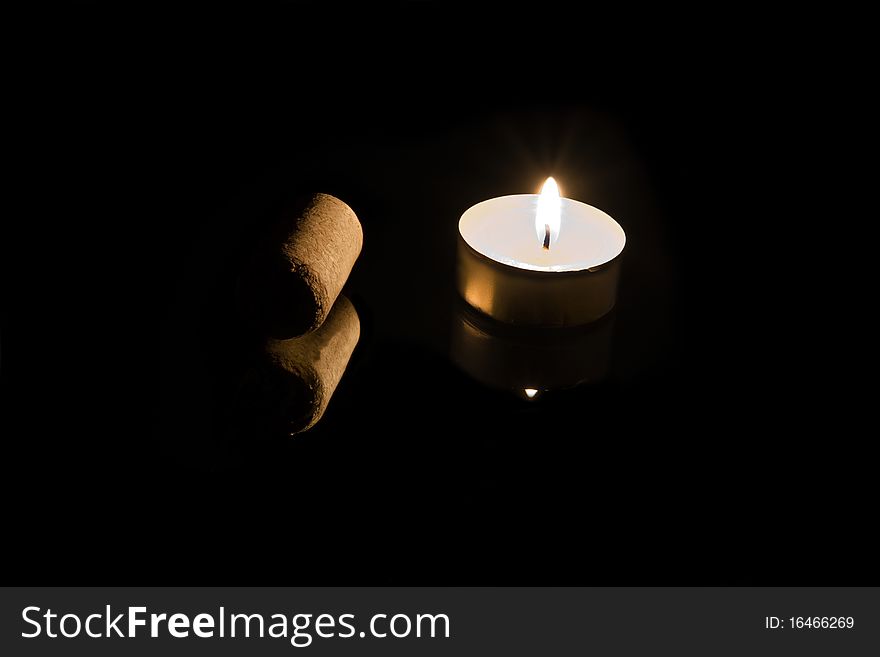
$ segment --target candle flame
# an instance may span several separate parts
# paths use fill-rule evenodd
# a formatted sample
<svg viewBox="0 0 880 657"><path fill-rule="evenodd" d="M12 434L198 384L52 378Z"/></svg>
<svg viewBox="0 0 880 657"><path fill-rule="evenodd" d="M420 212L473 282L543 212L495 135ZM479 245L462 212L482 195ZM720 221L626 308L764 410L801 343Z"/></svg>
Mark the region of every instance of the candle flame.
<svg viewBox="0 0 880 657"><path fill-rule="evenodd" d="M524 392L528 399L531 399L535 397L539 390L530 388L526 388L525 387Z"/></svg>
<svg viewBox="0 0 880 657"><path fill-rule="evenodd" d="M558 239L560 230L561 218L561 201L558 186L553 177L549 177L544 184L538 199L535 223L536 232L539 242L545 249L549 249Z"/></svg>

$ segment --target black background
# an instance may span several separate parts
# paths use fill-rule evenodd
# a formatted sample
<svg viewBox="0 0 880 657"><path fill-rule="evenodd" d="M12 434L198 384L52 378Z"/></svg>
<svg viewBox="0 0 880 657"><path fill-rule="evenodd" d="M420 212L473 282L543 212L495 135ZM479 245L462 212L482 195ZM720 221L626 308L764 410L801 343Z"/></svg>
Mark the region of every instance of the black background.
<svg viewBox="0 0 880 657"><path fill-rule="evenodd" d="M11 184L24 200L6 223L2 360L7 542L24 578L204 583L733 584L858 583L868 575L869 462L847 412L817 388L841 378L833 354L839 309L824 278L787 261L803 248L795 227L812 224L793 199L799 150L788 142L808 121L777 103L800 71L771 64L765 43L778 35L774 23L738 15L703 16L699 25L670 9L615 13L603 8L414 3L366 7L304 3L257 9L114 7L85 3L23 17L15 23L22 44L13 67L16 113L9 130L23 146ZM604 208L627 229L628 242L615 327L613 372L605 383L530 405L471 383L447 358L457 218L469 205L492 196L533 191L552 173L567 195ZM243 251L291 192L311 189L334 193L355 208L365 228L365 247L347 288L363 322L359 348L322 424L294 441L251 441L227 413L248 342L230 300Z"/></svg>

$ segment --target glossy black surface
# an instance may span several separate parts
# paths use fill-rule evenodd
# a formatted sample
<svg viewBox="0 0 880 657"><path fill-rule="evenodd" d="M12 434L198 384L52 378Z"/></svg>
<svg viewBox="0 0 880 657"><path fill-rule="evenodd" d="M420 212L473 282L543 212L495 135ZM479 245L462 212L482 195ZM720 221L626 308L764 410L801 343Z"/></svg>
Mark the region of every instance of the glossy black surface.
<svg viewBox="0 0 880 657"><path fill-rule="evenodd" d="M741 141L763 125L730 97L728 51L660 16L655 21L597 17L588 37L570 19L538 41L522 16L506 6L467 10L404 2L383 8L287 6L245 16L222 10L129 16L121 23L94 5L43 19L33 41L45 45L37 79L64 104L39 103L33 156L41 173L30 211L3 246L10 290L3 319L4 476L8 506L6 536L24 573L74 581L165 583L642 584L797 583L813 567L811 583L852 583L865 566L867 477L861 448L804 452L801 433L824 406L782 401L798 397L808 352L787 350L793 334L775 327L792 287L777 283L774 239L789 225L769 192L749 183L763 154ZM548 174L557 177L565 195L599 207L617 219L627 233L608 375L602 382L557 392L532 403L473 381L450 360L457 220L471 204L493 196L535 191ZM363 223L366 244L345 291L361 315L362 338L324 419L296 440L280 440L234 413L237 389L259 343L236 312L234 289L244 253L292 193L325 190L352 205ZM689 66L706 49L719 57L710 81ZM760 231L741 230L744 214ZM837 565L815 566L821 552Z"/></svg>

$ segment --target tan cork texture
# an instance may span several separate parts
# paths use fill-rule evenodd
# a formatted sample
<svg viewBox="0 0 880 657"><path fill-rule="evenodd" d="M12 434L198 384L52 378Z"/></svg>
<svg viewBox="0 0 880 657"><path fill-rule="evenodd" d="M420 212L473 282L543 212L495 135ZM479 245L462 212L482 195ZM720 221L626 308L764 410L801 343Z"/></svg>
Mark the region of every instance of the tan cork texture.
<svg viewBox="0 0 880 657"><path fill-rule="evenodd" d="M363 245L363 232L356 214L346 203L328 194L317 193L309 196L278 224L258 251L249 269L244 275L241 299L244 314L264 333L274 338L291 338L307 334L322 325L346 282Z"/></svg>
<svg viewBox="0 0 880 657"><path fill-rule="evenodd" d="M308 430L321 419L344 372L360 336L360 322L354 307L346 297L339 296L327 319L319 329L299 338L287 340L268 339L265 349L269 366L282 375L281 379L291 392L284 397L287 406L284 410L290 433L296 433Z"/></svg>
<svg viewBox="0 0 880 657"><path fill-rule="evenodd" d="M312 331L323 324L343 287L362 248L363 236L361 225L354 212L348 205L333 196L325 194L314 194L296 220L288 238L281 247L292 273L305 281L313 296L313 306L310 310L311 320L303 332Z"/></svg>

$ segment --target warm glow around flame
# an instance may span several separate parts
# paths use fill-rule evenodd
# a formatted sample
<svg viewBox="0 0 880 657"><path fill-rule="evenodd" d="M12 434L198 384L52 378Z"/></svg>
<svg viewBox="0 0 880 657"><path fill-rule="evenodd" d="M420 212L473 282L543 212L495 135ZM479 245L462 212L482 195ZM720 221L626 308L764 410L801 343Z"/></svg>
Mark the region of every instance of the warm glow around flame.
<svg viewBox="0 0 880 657"><path fill-rule="evenodd" d="M538 199L535 223L536 232L539 242L544 248L549 249L558 240L561 220L561 204L558 186L553 177L549 177L544 184Z"/></svg>

